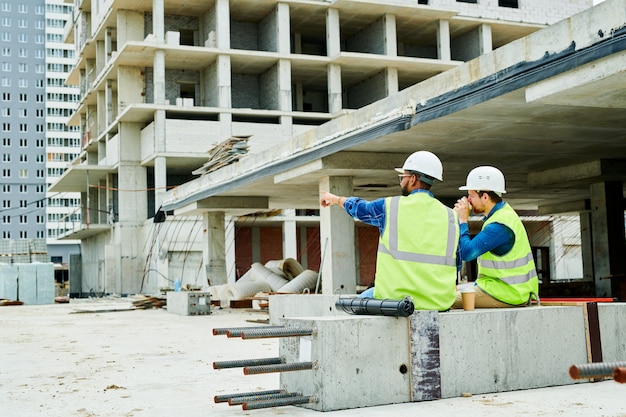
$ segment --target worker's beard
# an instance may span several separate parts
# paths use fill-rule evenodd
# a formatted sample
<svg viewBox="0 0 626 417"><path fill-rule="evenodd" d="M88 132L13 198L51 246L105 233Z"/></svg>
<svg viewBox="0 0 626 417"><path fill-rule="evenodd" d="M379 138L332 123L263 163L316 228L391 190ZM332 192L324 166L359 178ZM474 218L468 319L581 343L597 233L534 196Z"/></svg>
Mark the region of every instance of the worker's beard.
<svg viewBox="0 0 626 417"><path fill-rule="evenodd" d="M402 193L403 196L407 196L410 195L410 192L408 188L408 185L401 185L401 189Z"/></svg>

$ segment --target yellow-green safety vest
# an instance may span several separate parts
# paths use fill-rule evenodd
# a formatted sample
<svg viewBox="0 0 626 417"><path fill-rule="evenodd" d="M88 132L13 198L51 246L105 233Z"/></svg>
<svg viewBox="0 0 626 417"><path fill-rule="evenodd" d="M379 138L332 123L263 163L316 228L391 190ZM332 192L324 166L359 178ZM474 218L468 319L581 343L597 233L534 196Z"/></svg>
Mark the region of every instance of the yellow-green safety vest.
<svg viewBox="0 0 626 417"><path fill-rule="evenodd" d="M391 299L398 300L408 296L412 297L415 309L444 311L450 308L455 301L457 272L456 257L459 238L459 227L456 213L431 196L429 193L418 192L407 196L385 198L386 215L384 232L380 237L378 251L374 295L378 299Z"/></svg>
<svg viewBox="0 0 626 417"><path fill-rule="evenodd" d="M538 296L538 278L531 248L526 231L519 217L509 205L506 204L487 219L483 225L483 230L489 223L500 223L510 228L515 236L515 242L511 250L503 256L499 256L491 252L487 252L478 258L478 278L475 283L485 292L504 303L515 305L528 304L532 293Z"/></svg>

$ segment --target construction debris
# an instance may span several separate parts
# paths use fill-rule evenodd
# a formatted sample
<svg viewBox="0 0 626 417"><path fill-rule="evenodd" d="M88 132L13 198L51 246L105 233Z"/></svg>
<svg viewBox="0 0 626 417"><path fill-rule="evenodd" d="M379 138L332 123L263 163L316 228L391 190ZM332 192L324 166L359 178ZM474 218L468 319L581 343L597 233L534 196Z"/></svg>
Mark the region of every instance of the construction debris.
<svg viewBox="0 0 626 417"><path fill-rule="evenodd" d="M138 309L163 308L167 303L166 298L151 296L137 295L136 300L132 302L133 306Z"/></svg>
<svg viewBox="0 0 626 417"><path fill-rule="evenodd" d="M241 156L246 154L249 148L248 143L248 139L253 135L247 135L245 136L233 136L221 143L213 147L208 153L208 161L202 167L192 171L192 175L204 175L237 161Z"/></svg>

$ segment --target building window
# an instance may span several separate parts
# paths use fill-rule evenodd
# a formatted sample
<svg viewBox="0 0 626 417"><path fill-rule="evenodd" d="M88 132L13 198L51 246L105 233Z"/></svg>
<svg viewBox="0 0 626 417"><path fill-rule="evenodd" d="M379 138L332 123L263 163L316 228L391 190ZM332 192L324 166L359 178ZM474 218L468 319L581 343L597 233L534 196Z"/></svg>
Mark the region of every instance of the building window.
<svg viewBox="0 0 626 417"><path fill-rule="evenodd" d="M418 0L418 4L428 5L426 4L428 4L428 0Z"/></svg>
<svg viewBox="0 0 626 417"><path fill-rule="evenodd" d="M519 0L499 0L497 4L501 7L518 8L519 8L518 1Z"/></svg>
<svg viewBox="0 0 626 417"><path fill-rule="evenodd" d="M3 154L3 162L10 162L11 160L11 154L5 154L7 153Z"/></svg>
<svg viewBox="0 0 626 417"><path fill-rule="evenodd" d="M468 3L472 3L477 4L478 2L478 0L457 0L457 2Z"/></svg>

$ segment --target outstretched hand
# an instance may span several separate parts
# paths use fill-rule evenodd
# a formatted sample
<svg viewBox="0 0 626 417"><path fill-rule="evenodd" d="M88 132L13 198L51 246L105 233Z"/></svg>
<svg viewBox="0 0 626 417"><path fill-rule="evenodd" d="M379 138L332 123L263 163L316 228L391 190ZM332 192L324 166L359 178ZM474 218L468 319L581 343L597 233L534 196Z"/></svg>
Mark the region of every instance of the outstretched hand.
<svg viewBox="0 0 626 417"><path fill-rule="evenodd" d="M320 191L320 203L322 207L328 207L332 205L337 203L339 197L329 192L325 191Z"/></svg>

